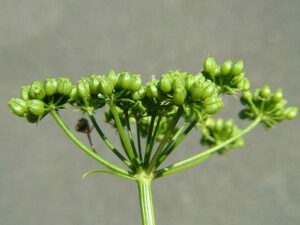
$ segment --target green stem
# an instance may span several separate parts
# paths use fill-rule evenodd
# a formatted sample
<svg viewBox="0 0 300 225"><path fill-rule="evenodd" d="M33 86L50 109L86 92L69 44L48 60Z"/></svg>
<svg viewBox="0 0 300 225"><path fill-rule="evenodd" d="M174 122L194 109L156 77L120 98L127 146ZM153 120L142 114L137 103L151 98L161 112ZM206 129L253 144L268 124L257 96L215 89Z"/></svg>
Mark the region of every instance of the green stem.
<svg viewBox="0 0 300 225"><path fill-rule="evenodd" d="M151 155L150 148L151 150L151 143L153 130L156 116L157 112L158 111L154 111L151 116L151 120L147 135L147 139L146 143L145 154L144 164L147 165L150 159Z"/></svg>
<svg viewBox="0 0 300 225"><path fill-rule="evenodd" d="M152 185L151 186L152 180L152 178L144 177L140 177L142 178L138 178L137 181L139 193L140 206L142 218L142 224L145 225L155 225L155 220L153 204L152 195L152 189L151 191Z"/></svg>
<svg viewBox="0 0 300 225"><path fill-rule="evenodd" d="M149 164L147 171L148 174L152 173L153 168L154 169L156 162L158 159L164 147L168 141L170 137L171 134L173 133L177 123L179 120L183 111L183 108L182 107L178 108L178 109L174 119L173 120L169 127L167 132L162 140L159 145L154 155Z"/></svg>
<svg viewBox="0 0 300 225"><path fill-rule="evenodd" d="M125 133L120 119L116 108L113 104L110 104L110 108L114 118L119 134L122 142L124 146L124 150L127 155L136 168L138 168L138 163L135 157L135 155L127 138Z"/></svg>
<svg viewBox="0 0 300 225"><path fill-rule="evenodd" d="M137 139L138 147L139 157L141 160L142 161L143 161L143 157L141 143L141 136L140 123L136 117L136 125L137 135Z"/></svg>
<svg viewBox="0 0 300 225"><path fill-rule="evenodd" d="M173 151L184 139L187 135L190 132L197 122L197 120L195 120L189 124L186 128L182 134L181 132L184 127L180 128L176 134L174 136L170 144L168 145L159 158L156 164L156 168L158 168L164 161Z"/></svg>
<svg viewBox="0 0 300 225"><path fill-rule="evenodd" d="M59 115L56 110L51 110L50 113L59 126L61 127L66 134L73 142L76 145L80 148L91 157L109 169L123 176L124 177L132 178L132 176L130 173L115 165L102 158L102 157L97 154L91 149L82 143L71 131L67 126Z"/></svg>
<svg viewBox="0 0 300 225"><path fill-rule="evenodd" d="M171 165L165 168L159 170L155 172L155 178L165 176L179 172L185 170L198 164L202 162L208 158L215 152L236 140L250 131L261 121L261 117L259 115L253 122L237 135L236 136L229 139L221 144L211 148L205 151L194 156L179 162Z"/></svg>
<svg viewBox="0 0 300 225"><path fill-rule="evenodd" d="M137 157L139 160L138 155L135 145L133 138L132 132L129 119L128 111L124 111L125 114L126 124L128 135L130 141L131 147L134 153L136 159Z"/></svg>
<svg viewBox="0 0 300 225"><path fill-rule="evenodd" d="M155 129L150 142L150 150L149 154L151 158L151 154L153 149L154 143L156 139L156 138L159 128L162 117L162 115L161 113L158 117L156 124Z"/></svg>
<svg viewBox="0 0 300 225"><path fill-rule="evenodd" d="M109 140L103 132L99 126L94 116L91 114L89 116L97 132L108 148L122 161L130 168L132 169L132 163L127 160L116 148Z"/></svg>

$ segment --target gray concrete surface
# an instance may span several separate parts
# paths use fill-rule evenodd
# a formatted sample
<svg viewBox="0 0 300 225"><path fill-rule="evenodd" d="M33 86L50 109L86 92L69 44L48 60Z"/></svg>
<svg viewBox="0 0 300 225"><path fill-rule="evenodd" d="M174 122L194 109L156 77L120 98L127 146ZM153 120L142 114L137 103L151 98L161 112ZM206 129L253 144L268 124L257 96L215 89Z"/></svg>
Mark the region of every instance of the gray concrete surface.
<svg viewBox="0 0 300 225"><path fill-rule="evenodd" d="M9 114L6 103L9 98L18 95L19 87L36 79L42 79L50 75L68 75L74 80L91 72L103 73L112 68L118 71L127 70L144 74L145 81L152 75L178 68L193 72L199 71L203 60L208 54L216 56L219 60L243 58L246 64L246 70L254 88L268 83L274 88L282 87L290 103L299 106L300 34L299 30L300 12L300 0L289 0L215 1L211 0L195 1L168 0L162 1L103 1L53 0L49 1L33 0L24 1L0 0L0 97L1 101L0 140L0 225L133 225L140 224L136 184L113 177L102 175L92 176L83 181L80 176L87 170L98 168L96 163L92 161L70 143L49 117L36 127ZM157 181L154 185L154 200L158 225L298 225L300 221L300 164L299 119L281 124L269 132L260 128L246 137L247 148L232 152L224 157L215 157L201 165L186 172ZM191 155L198 151L199 134L194 132L172 158L171 161ZM236 117L237 103L232 107L225 107L223 115ZM69 122L74 123L80 114L70 114Z"/></svg>

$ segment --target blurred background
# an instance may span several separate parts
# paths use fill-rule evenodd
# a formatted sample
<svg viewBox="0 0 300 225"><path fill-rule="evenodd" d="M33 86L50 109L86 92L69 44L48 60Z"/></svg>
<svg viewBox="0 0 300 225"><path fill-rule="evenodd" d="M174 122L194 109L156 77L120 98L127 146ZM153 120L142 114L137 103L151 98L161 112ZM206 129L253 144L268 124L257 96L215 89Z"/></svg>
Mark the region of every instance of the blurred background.
<svg viewBox="0 0 300 225"><path fill-rule="evenodd" d="M290 104L299 106L300 64L300 0L260 0L244 1L236 0L224 1L202 0L126 1L30 0L26 1L0 0L0 97L1 101L0 140L0 220L2 225L97 225L141 224L136 183L104 175L94 175L82 180L81 175L88 170L99 168L97 164L71 144L50 117L45 118L38 126L29 124L24 120L11 115L6 105L8 99L19 95L19 88L35 79L43 79L48 76L69 76L74 82L81 76L91 73L106 73L110 68L119 71L126 70L143 74L144 82L154 74L158 75L172 69L180 69L196 73L201 70L203 61L207 55L215 55L218 61L243 59L253 88L260 87L267 82L274 88L282 87ZM154 201L158 225L177 225L181 224L196 225L248 225L253 224L276 225L296 225L300 223L300 164L299 119L276 125L274 129L267 131L261 127L246 136L246 147L230 152L223 157L216 156L195 168L154 182ZM200 133L195 131L181 146L171 158L168 163L187 157L200 151L199 139ZM240 106L236 100L227 100L222 116L236 118ZM81 114L67 111L67 120L72 128ZM106 130L111 137L116 133L107 126ZM103 152L104 156L113 161L111 154ZM86 143L86 136L79 135ZM95 139L98 147L102 145Z"/></svg>

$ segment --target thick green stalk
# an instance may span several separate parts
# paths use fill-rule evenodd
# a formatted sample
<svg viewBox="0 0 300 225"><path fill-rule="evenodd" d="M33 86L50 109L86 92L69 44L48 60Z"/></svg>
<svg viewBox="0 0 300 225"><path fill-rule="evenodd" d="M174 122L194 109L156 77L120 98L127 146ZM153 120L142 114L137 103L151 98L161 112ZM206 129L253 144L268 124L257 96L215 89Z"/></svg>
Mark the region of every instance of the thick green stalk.
<svg viewBox="0 0 300 225"><path fill-rule="evenodd" d="M194 156L179 162L171 165L165 168L159 170L155 172L154 176L156 178L169 175L172 174L185 170L198 164L202 162L208 158L214 153L232 142L236 140L250 131L261 121L261 117L257 117L254 121L237 135L236 136L229 139L221 144L211 148Z"/></svg>
<svg viewBox="0 0 300 225"><path fill-rule="evenodd" d="M153 203L152 196L152 178L146 176L140 175L140 176L141 177L137 178L137 181L139 193L140 206L142 219L142 224L145 225L155 225L155 220Z"/></svg>
<svg viewBox="0 0 300 225"><path fill-rule="evenodd" d="M59 115L56 110L51 110L50 113L59 126L61 127L66 134L73 142L76 145L80 148L91 157L109 169L119 174L124 177L129 177L127 178L132 179L132 175L128 172L109 162L97 154L91 149L82 143L71 131L67 126Z"/></svg>
<svg viewBox="0 0 300 225"><path fill-rule="evenodd" d="M103 132L99 126L94 116L91 114L89 116L97 132L106 145L119 159L123 161L125 165L126 165L130 168L132 168L132 166L131 162L128 161L116 148L109 140Z"/></svg>

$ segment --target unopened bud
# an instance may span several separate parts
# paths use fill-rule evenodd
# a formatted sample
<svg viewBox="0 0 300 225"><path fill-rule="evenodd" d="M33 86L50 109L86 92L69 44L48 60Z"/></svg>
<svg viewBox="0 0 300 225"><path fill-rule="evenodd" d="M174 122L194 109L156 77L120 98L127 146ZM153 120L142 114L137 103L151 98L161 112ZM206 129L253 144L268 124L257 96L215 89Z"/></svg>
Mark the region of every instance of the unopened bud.
<svg viewBox="0 0 300 225"><path fill-rule="evenodd" d="M243 70L243 66L244 68L243 62L242 60L238 60L233 66L231 70L231 74L234 76L238 76Z"/></svg>
<svg viewBox="0 0 300 225"><path fill-rule="evenodd" d="M224 62L221 68L221 71L220 71L222 75L228 75L230 72L232 68L232 61L230 60L228 60Z"/></svg>
<svg viewBox="0 0 300 225"><path fill-rule="evenodd" d="M64 95L69 95L73 87L73 86L70 80L67 78L61 77L63 78L59 78L58 81L57 89L57 93Z"/></svg>
<svg viewBox="0 0 300 225"><path fill-rule="evenodd" d="M44 86L45 92L47 96L51 96L55 94L57 90L58 83L56 79L54 78L47 78L44 83Z"/></svg>
<svg viewBox="0 0 300 225"><path fill-rule="evenodd" d="M204 63L203 68L204 66L204 71L210 74L212 74L217 67L218 66L216 61L214 57L208 56L210 57L207 57Z"/></svg>
<svg viewBox="0 0 300 225"><path fill-rule="evenodd" d="M13 98L9 100L8 105L12 113L16 115L16 116L23 117L24 117L27 111L27 105L26 101L22 100L24 99L17 98Z"/></svg>
<svg viewBox="0 0 300 225"><path fill-rule="evenodd" d="M43 85L40 81L33 81L30 87L29 94L30 98L35 99L37 99L42 100L45 96L45 91Z"/></svg>
<svg viewBox="0 0 300 225"><path fill-rule="evenodd" d="M284 115L286 119L291 120L295 118L296 117L298 112L298 108L296 107L290 107L284 110Z"/></svg>
<svg viewBox="0 0 300 225"><path fill-rule="evenodd" d="M28 103L28 108L29 112L33 114L33 115L40 116L44 114L45 110L44 106L44 102L36 99L32 99L34 100L29 100Z"/></svg>

